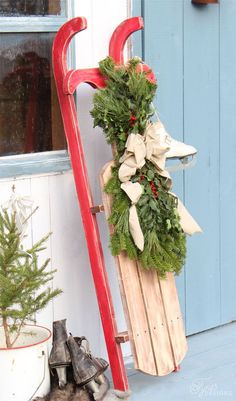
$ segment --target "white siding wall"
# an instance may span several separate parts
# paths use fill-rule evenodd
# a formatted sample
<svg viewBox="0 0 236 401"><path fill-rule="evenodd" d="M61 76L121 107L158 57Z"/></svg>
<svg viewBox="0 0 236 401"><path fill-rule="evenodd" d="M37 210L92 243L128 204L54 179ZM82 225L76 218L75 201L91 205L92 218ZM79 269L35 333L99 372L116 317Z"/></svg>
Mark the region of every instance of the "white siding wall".
<svg viewBox="0 0 236 401"><path fill-rule="evenodd" d="M1 202L9 197L14 182L16 191L22 195L30 195L40 210L33 216L31 231L27 241L36 241L49 231L53 232L43 257L51 257L51 267L58 269L53 285L63 289L63 294L38 315L37 323L50 327L53 320L67 318L68 330L77 335L84 335L88 337L93 351L96 355L106 357L106 352L99 314L89 262L80 213L75 191L72 171L60 174L40 175L0 181L0 198ZM79 34L76 40L76 62L77 68L95 67L98 61L107 55L109 38L115 27L123 20L127 18L127 0L93 0L79 1L75 0L75 16L85 16L88 21L88 29ZM111 153L100 131L92 129L93 124L89 114L92 104L93 89L83 84L77 93L79 118L84 147L91 185L95 201L101 204L101 196L98 181L98 175L101 168L111 157ZM104 215L98 216L106 261L117 317L118 324L120 330L126 330L115 272L114 262L109 253L107 228L104 220ZM124 351L125 355L129 354L129 348L126 344Z"/></svg>

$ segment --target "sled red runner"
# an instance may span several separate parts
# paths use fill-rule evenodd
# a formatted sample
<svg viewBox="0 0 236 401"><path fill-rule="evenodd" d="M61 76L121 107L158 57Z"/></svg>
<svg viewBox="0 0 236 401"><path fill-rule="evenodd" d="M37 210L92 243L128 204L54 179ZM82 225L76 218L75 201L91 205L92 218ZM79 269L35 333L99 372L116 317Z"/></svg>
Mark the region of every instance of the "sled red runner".
<svg viewBox="0 0 236 401"><path fill-rule="evenodd" d="M116 258L117 272L128 331L124 333L118 332L109 284L107 277L96 217L97 212L104 210L108 217L110 209L110 198L103 193L103 207L94 205L89 185L73 94L79 84L85 82L95 88L103 88L106 84L98 68L74 70L68 71L66 60L68 46L73 36L86 28L86 18L78 17L69 21L61 27L55 38L53 48L53 65L60 106L68 145L75 182L87 243L90 261L110 364L115 389L128 390L128 383L121 348L121 343L129 340L131 345L135 368L146 373L154 375L164 375L176 370L186 352L187 347L182 318L173 274L168 274L167 280L160 280L156 272L143 270L136 261L131 261L123 253ZM143 20L138 16L125 21L117 27L110 40L109 55L118 63L123 63L123 51L126 40L134 32L143 28ZM110 176L110 162L102 171L100 176L101 188L106 183Z"/></svg>

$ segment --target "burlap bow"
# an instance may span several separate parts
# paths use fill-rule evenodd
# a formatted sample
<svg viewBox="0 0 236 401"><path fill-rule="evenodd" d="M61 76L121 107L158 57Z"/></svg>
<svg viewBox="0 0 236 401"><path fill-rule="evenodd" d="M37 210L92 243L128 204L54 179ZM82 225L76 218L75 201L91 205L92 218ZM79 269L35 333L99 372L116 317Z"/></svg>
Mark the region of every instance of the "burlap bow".
<svg viewBox="0 0 236 401"><path fill-rule="evenodd" d="M170 149L170 138L165 129L162 123L159 121L153 124L149 124L144 134L145 139L146 151L146 159L150 160L154 164L158 171L160 175L170 179L170 175L165 169L166 156L166 152Z"/></svg>
<svg viewBox="0 0 236 401"><path fill-rule="evenodd" d="M125 145L126 149L123 155L119 160L121 164L119 171L119 178L121 182L125 182L130 180L131 176L135 174L137 169L141 169L145 165L146 151L146 147L144 141L144 137L139 134L135 134L131 133L128 137Z"/></svg>
<svg viewBox="0 0 236 401"><path fill-rule="evenodd" d="M135 174L137 169L141 169L145 165L146 159L150 160L155 166L160 174L170 180L171 180L169 173L165 169L165 164L166 158L165 154L170 148L170 143L169 136L166 132L162 123L159 121L153 124L149 124L145 131L144 135L136 134L131 133L128 137L125 145L126 149L123 155L119 160L121 164L119 171L119 178L121 182L129 181L131 177Z"/></svg>
<svg viewBox="0 0 236 401"><path fill-rule="evenodd" d="M129 226L130 232L137 247L142 251L144 247L144 239L137 214L136 205L142 193L142 186L138 183L133 183L128 180L136 173L137 169L141 169L146 164L146 159L151 161L156 168L159 174L167 179L168 188L171 188L172 184L171 178L168 172L165 168L166 154L170 148L171 137L167 133L162 123L159 121L153 124L149 124L145 131L144 135L136 134L131 133L128 137L125 145L126 149L120 160L121 165L118 174L120 181L122 182L121 187L126 193L132 202L129 212ZM196 232L202 232L202 230L183 205L179 200L178 205L178 210L180 217L180 222L184 232L188 234L192 234Z"/></svg>

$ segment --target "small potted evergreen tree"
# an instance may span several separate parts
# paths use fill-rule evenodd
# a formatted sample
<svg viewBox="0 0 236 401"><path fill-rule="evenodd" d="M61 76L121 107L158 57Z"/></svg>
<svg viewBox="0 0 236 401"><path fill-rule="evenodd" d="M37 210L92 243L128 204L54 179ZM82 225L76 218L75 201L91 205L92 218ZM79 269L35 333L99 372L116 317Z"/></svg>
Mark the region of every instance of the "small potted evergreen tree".
<svg viewBox="0 0 236 401"><path fill-rule="evenodd" d="M6 401L27 401L32 399L36 396L42 396L48 393L50 384L47 355L47 344L51 336L51 330L32 324L36 313L41 310L55 297L61 293L61 289L54 289L44 286L52 280L55 270L47 270L50 259L45 260L41 266L37 257L44 248L49 235L43 238L29 249L25 249L22 243L22 233L17 226L16 213L1 209L0 214L0 326L0 363L2 374L0 390L0 399Z"/></svg>

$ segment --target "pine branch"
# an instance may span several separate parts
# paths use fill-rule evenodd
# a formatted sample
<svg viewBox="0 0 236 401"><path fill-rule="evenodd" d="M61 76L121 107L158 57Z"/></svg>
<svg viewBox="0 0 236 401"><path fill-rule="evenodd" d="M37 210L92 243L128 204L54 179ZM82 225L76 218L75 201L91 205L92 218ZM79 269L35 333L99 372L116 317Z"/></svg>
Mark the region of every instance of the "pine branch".
<svg viewBox="0 0 236 401"><path fill-rule="evenodd" d="M2 319L6 342L7 347L11 348L19 336L21 329L25 322L31 320L33 315L44 308L52 299L59 295L62 291L59 289L44 288L52 280L56 270L46 270L51 259L47 259L39 266L38 257L40 252L46 248L46 241L51 233L45 236L31 247L30 249L24 250L21 241L21 235L17 228L15 221L15 214L8 214L7 210L3 210L0 214L0 314ZM10 334L15 333L14 337Z"/></svg>
<svg viewBox="0 0 236 401"><path fill-rule="evenodd" d="M119 159L124 152L127 138L130 133L143 135L154 111L152 104L157 86L148 80L148 72L137 72L140 60L132 59L125 65L117 65L108 57L99 64L101 73L106 77L106 88L98 91L94 97L94 104L91 113L94 119L94 126L99 126L103 129L107 142L114 145L117 151L117 156L115 160L115 166L112 170L112 176L105 186L104 191L112 196L112 209L108 221L113 227L113 231L110 241L110 247L113 255L119 255L124 250L131 259L140 260L144 268L156 270L161 277L165 277L167 271L179 273L185 261L186 249L186 238L181 226L177 208L176 198L170 193L165 178L161 177L153 164L147 160L145 165L141 170L137 170L135 175L131 177L131 182L139 182L143 189L143 194L136 205L140 224L144 237L144 249L142 253L136 246L129 231L129 210L131 203L124 191L120 187L121 183L118 176L118 170L120 166Z"/></svg>

